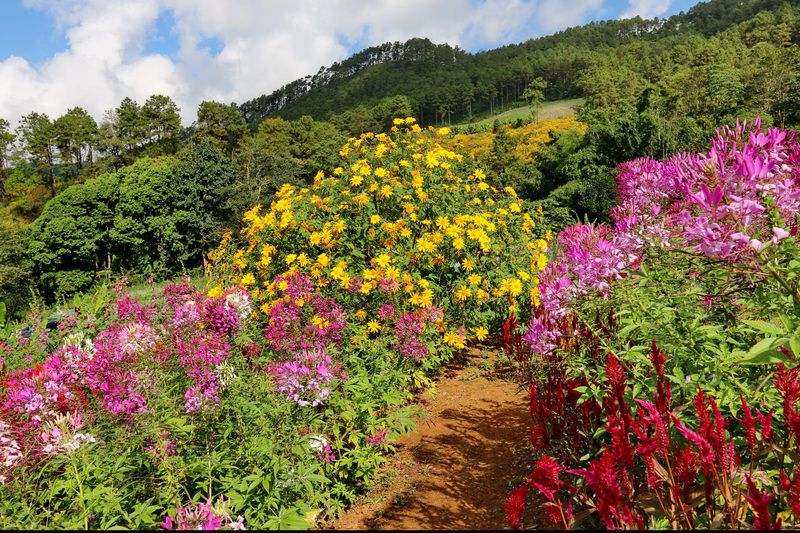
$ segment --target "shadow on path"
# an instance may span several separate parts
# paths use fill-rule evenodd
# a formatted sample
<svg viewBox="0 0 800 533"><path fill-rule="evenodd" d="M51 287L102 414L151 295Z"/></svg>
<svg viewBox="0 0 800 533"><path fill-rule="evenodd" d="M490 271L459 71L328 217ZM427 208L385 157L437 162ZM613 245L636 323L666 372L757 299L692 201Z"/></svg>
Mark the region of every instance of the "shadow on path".
<svg viewBox="0 0 800 533"><path fill-rule="evenodd" d="M418 424L416 431L400 440L399 453L390 459L383 471L391 481L373 490L362 502L345 513L333 526L342 529L508 529L502 509L502 502L510 491L510 484L528 473L527 455L530 427L526 396L515 384L478 375L467 363L451 366L451 374L440 381L437 394L426 401L426 416Z"/></svg>

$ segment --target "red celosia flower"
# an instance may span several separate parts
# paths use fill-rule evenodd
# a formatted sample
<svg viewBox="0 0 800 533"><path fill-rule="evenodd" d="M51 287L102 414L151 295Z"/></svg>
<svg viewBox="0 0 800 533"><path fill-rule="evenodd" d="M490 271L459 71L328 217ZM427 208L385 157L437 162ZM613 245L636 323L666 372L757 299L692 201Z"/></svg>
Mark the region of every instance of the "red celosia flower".
<svg viewBox="0 0 800 533"><path fill-rule="evenodd" d="M509 497L504 501L503 506L507 519L515 530L523 529L522 528L521 516L524 511L528 490L528 484L526 483L513 491Z"/></svg>
<svg viewBox="0 0 800 533"><path fill-rule="evenodd" d="M771 410L770 412L765 415L757 411L757 416L761 429L761 440L764 442L771 442L773 437L773 433L772 426L773 414Z"/></svg>
<svg viewBox="0 0 800 533"><path fill-rule="evenodd" d="M795 473L792 481L788 488L786 488L787 492L787 503L794 514L796 518L800 518L800 468ZM786 478L782 471L781 474L782 478Z"/></svg>
<svg viewBox="0 0 800 533"><path fill-rule="evenodd" d="M534 488L546 499L551 502L555 502L555 495L559 489L564 483L559 478L559 473L565 469L554 459L548 456L545 456L538 460L529 478L530 485Z"/></svg>
<svg viewBox="0 0 800 533"><path fill-rule="evenodd" d="M673 467L675 476L680 485L681 490L686 498L693 488L697 478L697 462L698 458L689 445L678 450L676 455L677 459Z"/></svg>
<svg viewBox="0 0 800 533"><path fill-rule="evenodd" d="M769 505L773 500L773 495L766 493L761 493L749 475L746 478L748 486L748 493L744 497L750 505L755 516L754 525L756 529L765 530L774 530L781 529L781 519L779 518L773 523L769 510Z"/></svg>
<svg viewBox="0 0 800 533"><path fill-rule="evenodd" d="M752 415L752 413L746 401L742 395L741 397L741 401L743 412L743 417L742 421L745 427L746 439L748 443L748 446L751 457L753 458L756 441L755 420Z"/></svg>

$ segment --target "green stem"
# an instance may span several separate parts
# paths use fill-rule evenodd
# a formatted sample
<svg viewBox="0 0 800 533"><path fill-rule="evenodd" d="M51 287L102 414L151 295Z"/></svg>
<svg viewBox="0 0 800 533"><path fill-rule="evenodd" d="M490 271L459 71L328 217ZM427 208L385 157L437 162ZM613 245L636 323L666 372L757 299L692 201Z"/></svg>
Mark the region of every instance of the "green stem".
<svg viewBox="0 0 800 533"><path fill-rule="evenodd" d="M70 457L70 464L73 470L74 475L76 480L78 484L78 489L81 507L83 511L84 521L84 529L87 530L89 529L88 522L88 514L85 503L84 493L82 480L77 467L75 463L74 457Z"/></svg>

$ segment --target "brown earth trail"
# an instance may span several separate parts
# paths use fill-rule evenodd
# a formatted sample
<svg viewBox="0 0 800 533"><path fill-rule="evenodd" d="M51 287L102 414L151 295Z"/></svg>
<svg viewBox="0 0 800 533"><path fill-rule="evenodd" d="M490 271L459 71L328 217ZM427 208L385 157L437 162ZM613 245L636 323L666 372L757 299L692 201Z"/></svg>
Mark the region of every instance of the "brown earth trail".
<svg viewBox="0 0 800 533"><path fill-rule="evenodd" d="M530 418L528 414L526 395L517 385L489 373L493 358L484 356L477 350L471 350L440 379L433 396L426 392L420 399L425 415L418 421L416 430L400 440L397 453L386 463L368 493L330 526L336 529L508 529L501 504L515 482L524 478L529 471L529 452Z"/></svg>

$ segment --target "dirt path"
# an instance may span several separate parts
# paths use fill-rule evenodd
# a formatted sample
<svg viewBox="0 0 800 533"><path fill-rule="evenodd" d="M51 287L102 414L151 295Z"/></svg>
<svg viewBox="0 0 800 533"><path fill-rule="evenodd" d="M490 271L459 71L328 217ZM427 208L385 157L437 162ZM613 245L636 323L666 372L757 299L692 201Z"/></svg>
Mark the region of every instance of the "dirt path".
<svg viewBox="0 0 800 533"><path fill-rule="evenodd" d="M416 431L404 437L398 445L398 453L389 459L368 493L331 526L337 529L508 529L501 505L508 493L511 483L524 477L529 471L527 460L530 429L526 394L518 390L518 386L491 374L491 357L474 350L450 368L448 374L439 381L435 396L426 393L420 398L426 415L418 422Z"/></svg>

